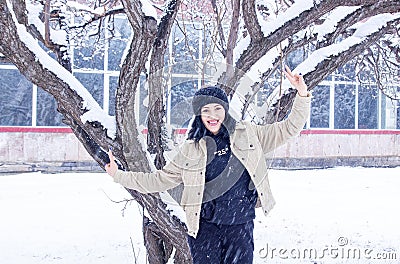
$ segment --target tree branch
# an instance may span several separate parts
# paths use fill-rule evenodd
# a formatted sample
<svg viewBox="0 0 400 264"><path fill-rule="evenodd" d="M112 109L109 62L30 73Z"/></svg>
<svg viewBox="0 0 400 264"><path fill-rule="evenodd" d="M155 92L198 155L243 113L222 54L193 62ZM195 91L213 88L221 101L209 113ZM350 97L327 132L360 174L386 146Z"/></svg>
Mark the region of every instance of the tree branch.
<svg viewBox="0 0 400 264"><path fill-rule="evenodd" d="M315 68L315 70L304 75L304 79L308 86L308 89L311 90L316 86L330 74L336 69L340 67L355 57L364 52L365 48L373 44L377 41L389 30L400 21L400 19L392 21L385 27L378 31L371 34L363 41L359 43L354 45L343 51L336 56L326 58L319 63ZM265 119L267 123L275 122L274 118L277 114L278 120L282 120L287 114L291 107L294 98L296 94L296 90L290 90L292 91L284 95L281 99L281 105L286 107L279 109L276 107L278 103L274 104L275 107L272 107L267 113Z"/></svg>
<svg viewBox="0 0 400 264"><path fill-rule="evenodd" d="M323 1L317 4L311 10L306 10L297 16L288 20L281 26L272 32L267 36L265 36L257 42L252 42L250 46L241 55L236 64L235 73L228 81L227 85L230 87L236 87L243 74L248 71L253 64L269 50L274 47L287 38L294 35L299 31L307 27L312 23L318 20L322 16L335 8L339 6L351 6L362 5L361 9L369 5L376 3L376 1L368 0L364 1L358 0L346 1L348 0L340 0L336 1ZM399 10L399 1L395 0L389 0L384 3L388 6L393 5L395 9Z"/></svg>
<svg viewBox="0 0 400 264"><path fill-rule="evenodd" d="M217 25L217 31L219 36L220 44L220 49L223 56L226 57L226 54L225 41L226 43L224 31L222 26L222 22L221 18L216 1L217 0L211 0L211 2L215 16L216 21Z"/></svg>
<svg viewBox="0 0 400 264"><path fill-rule="evenodd" d="M148 78L149 88L149 112L147 124L148 128L147 143L149 153L156 154L155 161L155 165L158 170L164 167L165 163L162 133L162 128L166 126L163 122L163 117L165 116L164 105L164 89L165 83L163 75L164 61L165 53L167 49L168 42L172 27L182 0L170 0L168 3L166 13L162 18L157 31L157 35L154 42L150 62L150 70Z"/></svg>
<svg viewBox="0 0 400 264"><path fill-rule="evenodd" d="M255 0L246 0L242 2L243 17L246 27L246 28L252 40L253 41L257 41L263 37L263 35L260 24L259 24L256 11L256 6Z"/></svg>

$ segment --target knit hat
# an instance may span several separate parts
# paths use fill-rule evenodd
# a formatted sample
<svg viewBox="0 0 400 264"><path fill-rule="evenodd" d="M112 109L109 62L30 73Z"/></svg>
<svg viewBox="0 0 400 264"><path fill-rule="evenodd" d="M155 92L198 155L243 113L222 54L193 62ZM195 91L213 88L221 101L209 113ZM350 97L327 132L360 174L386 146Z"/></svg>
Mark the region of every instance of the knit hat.
<svg viewBox="0 0 400 264"><path fill-rule="evenodd" d="M229 103L228 98L225 92L220 88L216 86L211 86L203 88L202 88L197 91L196 92L193 98L192 103L193 111L196 116L201 114L201 108L205 105L212 103L216 103L222 105L225 110L226 114L228 112L229 108Z"/></svg>

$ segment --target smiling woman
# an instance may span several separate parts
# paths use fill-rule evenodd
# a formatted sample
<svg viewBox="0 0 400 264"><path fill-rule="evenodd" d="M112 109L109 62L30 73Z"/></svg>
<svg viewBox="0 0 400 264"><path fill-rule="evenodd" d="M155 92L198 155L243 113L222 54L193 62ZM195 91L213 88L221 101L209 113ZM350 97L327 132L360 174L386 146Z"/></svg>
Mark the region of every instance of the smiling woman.
<svg viewBox="0 0 400 264"><path fill-rule="evenodd" d="M211 86L205 88L199 89L195 94L192 101L193 111L196 117L196 119L192 126L191 132L189 132L189 139L195 139L197 142L196 138L200 139L204 136L207 130L213 134L216 134L220 131L222 124L232 123L232 119L228 112L229 108L229 104L227 96L223 90L215 86ZM229 129L232 125L226 127Z"/></svg>
<svg viewBox="0 0 400 264"><path fill-rule="evenodd" d="M158 192L172 189L183 184L183 190L177 199L186 214L187 238L194 264L205 263L235 263L248 264L253 263L254 240L253 236L255 209L258 199L262 207L264 214L268 214L275 204L270 188L267 174L268 170L267 165L263 158L264 154L283 144L295 135L299 134L308 118L311 99L302 76L291 72L289 68L286 68L286 77L297 90L297 95L290 114L284 121L262 126L243 121L237 121L229 115L229 101L225 92L218 86L211 86L199 89L195 94L192 101L193 112L195 116L186 140L179 149L174 158L160 170L149 173L118 170L113 155L109 150L110 163L105 166L107 172L119 183L126 187L144 193Z"/></svg>

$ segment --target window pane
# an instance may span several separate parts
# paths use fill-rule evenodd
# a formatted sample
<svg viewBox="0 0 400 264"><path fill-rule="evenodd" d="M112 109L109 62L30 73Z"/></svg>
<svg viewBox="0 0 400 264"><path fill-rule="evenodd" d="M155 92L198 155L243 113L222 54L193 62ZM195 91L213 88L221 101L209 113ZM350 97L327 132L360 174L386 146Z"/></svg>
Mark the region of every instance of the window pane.
<svg viewBox="0 0 400 264"><path fill-rule="evenodd" d="M74 75L83 85L90 93L102 108L103 106L103 98L104 92L103 94L104 84L104 77L102 74L88 73L76 73L75 71Z"/></svg>
<svg viewBox="0 0 400 264"><path fill-rule="evenodd" d="M116 93L118 85L118 77L111 76L109 79L109 90L110 88L109 95L109 109L108 113L113 116L115 115L115 111Z"/></svg>
<svg viewBox="0 0 400 264"><path fill-rule="evenodd" d="M181 27L185 34L181 30L180 28L176 26L172 30L173 48L172 52L173 60L173 73L190 73L192 74L197 73L198 69L197 68L194 60L198 59L199 55L198 56L199 40L198 35L199 33L197 29L190 25L185 25L185 27ZM188 37L186 39L184 34Z"/></svg>
<svg viewBox="0 0 400 264"><path fill-rule="evenodd" d="M355 129L355 86L347 84L335 84L335 99L334 112L335 116L334 123L334 129Z"/></svg>
<svg viewBox="0 0 400 264"><path fill-rule="evenodd" d="M112 71L119 71L122 57L128 43L132 31L130 25L126 19L116 19L112 22L109 23L112 28L109 34L113 36L109 42L109 46L108 69Z"/></svg>
<svg viewBox="0 0 400 264"><path fill-rule="evenodd" d="M330 102L330 86L323 86L321 85L314 88L313 93L313 99L311 103L310 128L329 128L329 124Z"/></svg>
<svg viewBox="0 0 400 264"><path fill-rule="evenodd" d="M17 70L5 70L0 70L0 90L2 91L2 95L0 97L0 125L5 126L32 126L32 84Z"/></svg>
<svg viewBox="0 0 400 264"><path fill-rule="evenodd" d="M170 123L178 127L182 127L186 126L188 122L193 116L193 112L191 104L191 100L195 93L198 88L198 83L197 79L179 78L172 78L171 99L171 119Z"/></svg>
<svg viewBox="0 0 400 264"><path fill-rule="evenodd" d="M359 114L358 119L358 127L361 129L378 129L378 91L376 87L372 86L360 86L358 96L359 96L358 101L358 110Z"/></svg>
<svg viewBox="0 0 400 264"><path fill-rule="evenodd" d="M100 36L97 35L88 37L83 35L80 42L78 47L74 49L74 58L73 65L75 69L91 69L104 70L104 31L100 29ZM87 32L88 36L91 32ZM97 28L95 29L92 30L98 30Z"/></svg>
<svg viewBox="0 0 400 264"><path fill-rule="evenodd" d="M56 101L53 96L43 90L39 88L38 87L37 96L37 125L40 126L64 126L66 125L62 123L63 116L57 111L57 105Z"/></svg>

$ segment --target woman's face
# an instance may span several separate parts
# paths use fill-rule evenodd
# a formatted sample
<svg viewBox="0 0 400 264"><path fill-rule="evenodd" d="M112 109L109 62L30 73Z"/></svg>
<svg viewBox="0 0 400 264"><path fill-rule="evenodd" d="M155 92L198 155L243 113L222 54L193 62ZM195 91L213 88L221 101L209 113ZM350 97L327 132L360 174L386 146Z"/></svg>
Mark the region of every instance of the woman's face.
<svg viewBox="0 0 400 264"><path fill-rule="evenodd" d="M216 134L218 133L225 118L225 110L222 105L215 103L211 103L206 105L201 108L201 119L206 128L211 132L211 133Z"/></svg>

